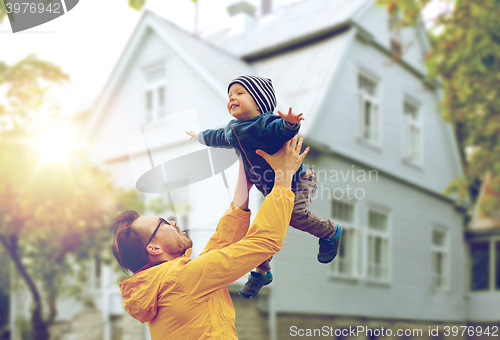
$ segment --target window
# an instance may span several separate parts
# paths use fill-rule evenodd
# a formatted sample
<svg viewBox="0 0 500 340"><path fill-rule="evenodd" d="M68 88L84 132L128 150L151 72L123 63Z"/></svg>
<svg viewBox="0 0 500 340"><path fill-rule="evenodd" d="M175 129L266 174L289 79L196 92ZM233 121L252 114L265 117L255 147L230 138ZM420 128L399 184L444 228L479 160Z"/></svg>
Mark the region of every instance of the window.
<svg viewBox="0 0 500 340"><path fill-rule="evenodd" d="M93 258L92 257L88 263L88 270L89 278L88 283L91 290L101 289L102 267L102 260L100 256L101 255L96 254Z"/></svg>
<svg viewBox="0 0 500 340"><path fill-rule="evenodd" d="M378 120L377 82L375 79L363 73L358 73L358 86L360 101L360 137L364 140L374 144L378 144L379 135Z"/></svg>
<svg viewBox="0 0 500 340"><path fill-rule="evenodd" d="M448 288L448 249L447 233L443 230L435 229L432 232L432 282L434 290L444 290Z"/></svg>
<svg viewBox="0 0 500 340"><path fill-rule="evenodd" d="M489 282L490 278L489 274L490 258L490 250L489 241L485 241L481 242L476 242L472 243L470 247L471 261L471 291L488 290L489 288Z"/></svg>
<svg viewBox="0 0 500 340"><path fill-rule="evenodd" d="M166 116L166 73L165 66L162 64L145 70L144 74L145 84L144 89L145 111L145 115L144 117L145 123L153 122Z"/></svg>
<svg viewBox="0 0 500 340"><path fill-rule="evenodd" d="M95 282L96 288L100 288L101 286L101 261L102 263L101 258L99 255L95 255L95 277L96 281Z"/></svg>
<svg viewBox="0 0 500 340"><path fill-rule="evenodd" d="M470 247L471 261L471 291L480 291L489 290L492 285L493 289L500 290L500 240L496 239L497 240L491 240L478 241L471 243Z"/></svg>
<svg viewBox="0 0 500 340"><path fill-rule="evenodd" d="M497 241L496 244L495 248L496 252L496 289L499 290L500 290L500 241Z"/></svg>
<svg viewBox="0 0 500 340"><path fill-rule="evenodd" d="M402 46L401 41L391 37L390 44L390 48L392 53L399 57L403 56L402 55Z"/></svg>
<svg viewBox="0 0 500 340"><path fill-rule="evenodd" d="M408 100L404 100L404 105L405 128L404 135L404 148L405 158L410 161L414 163L420 163L421 155L421 146L421 140L419 107L415 104Z"/></svg>
<svg viewBox="0 0 500 340"><path fill-rule="evenodd" d="M401 35L400 18L398 15L391 15L389 19L389 27L390 45L390 49L392 53L398 57L401 57L403 52L402 40Z"/></svg>
<svg viewBox="0 0 500 340"><path fill-rule="evenodd" d="M351 203L344 202L337 200L332 200L332 220L337 223L342 227L342 237L337 256L330 264L331 273L336 276L355 277L355 248L356 244L355 242L354 213L354 205Z"/></svg>
<svg viewBox="0 0 500 340"><path fill-rule="evenodd" d="M367 244L368 248L367 255L368 256L367 263L367 274L368 278L377 281L389 281L389 241L388 218L387 214L382 212L371 209L369 212L367 234Z"/></svg>

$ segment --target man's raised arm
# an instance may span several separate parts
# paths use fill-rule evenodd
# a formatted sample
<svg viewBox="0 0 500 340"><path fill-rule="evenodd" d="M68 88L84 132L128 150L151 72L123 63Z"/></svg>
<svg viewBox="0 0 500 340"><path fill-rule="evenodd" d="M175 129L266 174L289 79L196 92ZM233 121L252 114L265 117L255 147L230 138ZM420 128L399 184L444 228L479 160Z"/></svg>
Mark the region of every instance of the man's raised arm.
<svg viewBox="0 0 500 340"><path fill-rule="evenodd" d="M218 224L216 231L207 244L201 255L208 251L225 247L238 241L246 235L249 226L250 218L250 211L248 210L249 194L252 184L248 182L245 172L243 163L241 159L238 159L239 165L238 177L233 200L230 206L225 212Z"/></svg>
<svg viewBox="0 0 500 340"><path fill-rule="evenodd" d="M290 220L295 196L290 189L293 175L300 165L310 148L300 155L300 149L302 145L302 136L297 144L297 136L285 143L278 153L270 155L260 150L256 152L266 159L275 172L276 177L274 189L266 197L260 208L258 213L247 234L240 241L222 248L209 251L188 263L182 270L180 277L185 290L195 300L207 298L207 294L223 287L240 277L280 250L282 246Z"/></svg>

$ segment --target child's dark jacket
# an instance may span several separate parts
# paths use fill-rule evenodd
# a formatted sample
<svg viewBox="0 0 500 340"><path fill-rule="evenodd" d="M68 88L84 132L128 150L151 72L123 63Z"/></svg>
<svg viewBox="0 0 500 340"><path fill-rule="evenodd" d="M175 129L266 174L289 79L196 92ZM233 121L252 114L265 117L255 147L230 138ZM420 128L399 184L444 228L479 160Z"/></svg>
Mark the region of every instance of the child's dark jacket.
<svg viewBox="0 0 500 340"><path fill-rule="evenodd" d="M238 150L241 155L249 181L253 183L265 196L271 191L274 185L274 172L265 159L254 152L258 149L263 150L269 154L274 154L282 147L283 143L293 138L299 132L300 124L290 126L280 117L268 112L248 120L240 122L235 119L230 121L226 127L216 130L208 129L199 133L198 138L199 142L208 146L222 148L233 148ZM307 167L302 163L293 178L292 185L299 179L301 175L307 171Z"/></svg>

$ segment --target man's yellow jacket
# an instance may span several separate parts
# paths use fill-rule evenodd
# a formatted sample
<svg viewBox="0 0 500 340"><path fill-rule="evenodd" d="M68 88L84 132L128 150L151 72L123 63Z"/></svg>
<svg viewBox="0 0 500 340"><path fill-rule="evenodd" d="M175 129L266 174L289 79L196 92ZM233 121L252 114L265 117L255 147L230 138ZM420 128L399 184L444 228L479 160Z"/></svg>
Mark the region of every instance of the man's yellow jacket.
<svg viewBox="0 0 500 340"><path fill-rule="evenodd" d="M226 286L247 273L281 249L290 220L294 202L294 193L290 190L276 185L270 194L266 197L250 227L250 213L237 208L232 204L221 219L214 234L201 254L195 259L189 259L192 250L188 249L184 255L174 260L157 264L152 263L120 283L124 307L130 315L142 322L147 322L152 340L169 339L184 340L207 339L237 339L235 327L235 310Z"/></svg>

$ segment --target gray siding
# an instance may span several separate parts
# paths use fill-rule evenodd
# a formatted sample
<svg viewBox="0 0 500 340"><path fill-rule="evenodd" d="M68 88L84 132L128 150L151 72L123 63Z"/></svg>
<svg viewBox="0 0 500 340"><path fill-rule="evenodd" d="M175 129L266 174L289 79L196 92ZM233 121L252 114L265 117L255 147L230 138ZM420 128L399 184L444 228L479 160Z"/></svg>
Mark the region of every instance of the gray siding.
<svg viewBox="0 0 500 340"><path fill-rule="evenodd" d="M423 83L399 64L395 64L386 56L372 47L356 40L351 46L337 76L331 84L325 100L319 112L324 112L324 116L315 120L310 136L313 141L328 146L334 151L379 169L440 194L453 179L462 173L457 151L454 147L453 136L447 125L436 112L436 94L424 88ZM378 79L379 123L380 147L372 147L361 141L359 135L359 97L357 85L357 75L360 70L364 70ZM421 166L415 166L404 161L403 143L404 129L403 102L406 95L420 104L423 145Z"/></svg>
<svg viewBox="0 0 500 340"><path fill-rule="evenodd" d="M323 198L319 194L310 206L312 211L322 216L331 218L330 201L325 193L337 187L344 189L348 183L352 188L362 188L367 195L362 199L355 200L355 221L359 237L363 239L367 224L368 208L373 207L382 207L389 213L390 247L390 283L373 283L366 279L366 242L360 242L362 255L362 275L355 279L345 279L335 278L329 275L328 266L317 262L316 257L318 249L317 238L290 228L283 248L273 261L273 272L275 279L273 286L278 311L366 316L371 317L451 320L456 321L465 321L466 313L464 296L466 288L464 280L466 264L466 249L462 234L462 222L461 217L450 204L409 186L403 185L379 174L379 180L370 182L353 182L351 177L346 181L333 182L325 181L318 183L318 191L323 190ZM448 292L433 292L431 282L431 233L434 225L443 226L448 232L450 244L449 252L450 286ZM334 169L346 172L352 169L352 165L328 156L322 156L314 164L315 170Z"/></svg>

